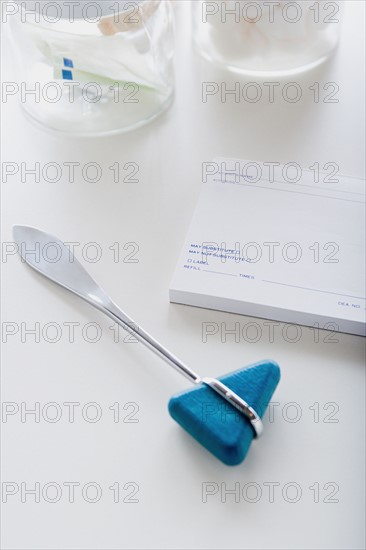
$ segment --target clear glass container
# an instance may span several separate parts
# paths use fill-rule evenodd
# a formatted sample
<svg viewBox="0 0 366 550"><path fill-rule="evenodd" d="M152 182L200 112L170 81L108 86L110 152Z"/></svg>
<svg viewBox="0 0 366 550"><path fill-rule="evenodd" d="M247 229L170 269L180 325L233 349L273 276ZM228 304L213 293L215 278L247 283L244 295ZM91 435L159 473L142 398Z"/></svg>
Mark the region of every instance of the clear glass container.
<svg viewBox="0 0 366 550"><path fill-rule="evenodd" d="M171 104L174 90L173 63L173 22L170 2L157 0L91 2L87 0L49 2L44 0L36 2L11 2L6 7L5 17L10 29L16 63L19 93L24 110L35 121L56 131L76 135L94 135L117 133L135 128L154 118Z"/></svg>
<svg viewBox="0 0 366 550"><path fill-rule="evenodd" d="M296 73L316 66L329 57L336 47L339 41L343 2L324 0L302 0L295 2L277 0L237 1L230 0L204 1L192 1L194 41L201 54L206 58L233 71L248 74L268 75Z"/></svg>

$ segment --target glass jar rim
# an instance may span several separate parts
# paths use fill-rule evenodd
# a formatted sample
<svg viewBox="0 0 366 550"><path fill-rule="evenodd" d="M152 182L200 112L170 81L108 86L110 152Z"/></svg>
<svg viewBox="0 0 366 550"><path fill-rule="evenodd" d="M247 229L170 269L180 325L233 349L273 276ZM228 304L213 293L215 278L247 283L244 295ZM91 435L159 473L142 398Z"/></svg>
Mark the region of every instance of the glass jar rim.
<svg viewBox="0 0 366 550"><path fill-rule="evenodd" d="M145 27L145 23L156 11L162 0L114 0L99 2L88 0L79 0L75 2L51 1L45 0L41 1L37 0L14 0L20 9L17 13L23 23L38 27L42 27L55 33L96 37L95 27L97 26L100 32L100 37L114 35L118 33L130 34L138 32ZM73 8L78 6L78 12ZM73 28L74 23L77 28Z"/></svg>
<svg viewBox="0 0 366 550"><path fill-rule="evenodd" d="M125 11L130 11L142 4L146 4L150 0L111 0L109 1L103 0L99 2L91 0L78 0L74 2L65 2L62 0L13 0L20 8L24 13L42 16L47 20L56 22L63 19L82 20L86 20L85 16L88 10L92 11L92 8L98 9L97 17L104 17L112 15L117 15ZM92 20L92 15L89 16Z"/></svg>

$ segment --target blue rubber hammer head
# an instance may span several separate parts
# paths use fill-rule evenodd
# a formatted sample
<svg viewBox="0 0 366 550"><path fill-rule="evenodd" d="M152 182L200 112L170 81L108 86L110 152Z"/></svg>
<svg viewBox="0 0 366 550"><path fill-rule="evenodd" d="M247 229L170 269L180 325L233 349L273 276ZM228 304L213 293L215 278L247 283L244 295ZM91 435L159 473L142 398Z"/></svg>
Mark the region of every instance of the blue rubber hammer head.
<svg viewBox="0 0 366 550"><path fill-rule="evenodd" d="M203 446L225 464L230 465L238 465L245 459L253 439L256 437L256 432L249 418L224 399L206 384L201 384L170 398L168 407L172 418ZM280 379L280 368L274 361L265 360L217 378L245 401L261 418L264 414Z"/></svg>

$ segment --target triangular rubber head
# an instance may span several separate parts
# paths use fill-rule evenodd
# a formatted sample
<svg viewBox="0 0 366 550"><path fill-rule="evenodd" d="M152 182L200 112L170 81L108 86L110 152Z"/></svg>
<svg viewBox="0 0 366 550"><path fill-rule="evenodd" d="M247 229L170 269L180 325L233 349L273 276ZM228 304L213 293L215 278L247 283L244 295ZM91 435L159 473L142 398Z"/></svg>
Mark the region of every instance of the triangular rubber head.
<svg viewBox="0 0 366 550"><path fill-rule="evenodd" d="M192 436L208 450L227 465L236 465L242 462L246 456L254 436L254 431L248 419L213 390L204 384L200 384L171 398L168 406L171 416ZM262 417L268 405L280 379L280 369L276 362L266 360L217 378L247 402Z"/></svg>

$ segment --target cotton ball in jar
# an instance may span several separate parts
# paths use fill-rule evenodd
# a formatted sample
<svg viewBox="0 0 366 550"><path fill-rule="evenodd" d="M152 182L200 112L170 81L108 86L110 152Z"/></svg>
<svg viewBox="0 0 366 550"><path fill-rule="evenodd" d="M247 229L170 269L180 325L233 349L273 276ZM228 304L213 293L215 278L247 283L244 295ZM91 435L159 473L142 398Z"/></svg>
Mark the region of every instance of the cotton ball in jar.
<svg viewBox="0 0 366 550"><path fill-rule="evenodd" d="M254 57L258 55L267 48L268 44L267 38L259 30L253 22L251 18L246 19L242 17L242 8L241 3L231 0L227 0L226 2L222 2L219 10L207 17L207 28L208 38L214 48L218 54L226 57L231 60Z"/></svg>

